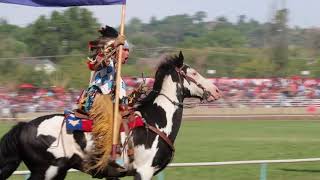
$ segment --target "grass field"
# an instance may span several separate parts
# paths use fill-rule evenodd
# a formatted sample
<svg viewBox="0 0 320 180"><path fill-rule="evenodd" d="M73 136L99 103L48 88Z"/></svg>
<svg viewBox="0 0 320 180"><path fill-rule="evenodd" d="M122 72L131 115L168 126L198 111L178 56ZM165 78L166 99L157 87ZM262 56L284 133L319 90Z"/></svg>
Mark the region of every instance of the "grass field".
<svg viewBox="0 0 320 180"><path fill-rule="evenodd" d="M270 159L282 159L313 158L320 157L320 121L261 121L186 121L184 122L175 144L177 151L173 162L198 162L221 161L247 160ZM187 180L191 179L212 180L255 180L259 179L260 165L233 165L233 166L174 168L167 168L165 171L165 180ZM312 163L280 164L272 164L268 165L268 174L267 178L273 180L320 180L320 162ZM73 180L79 180L90 179L90 177L80 173L70 173L66 179ZM0 126L0 136L10 128L11 124L3 123ZM10 179L24 179L16 176Z"/></svg>

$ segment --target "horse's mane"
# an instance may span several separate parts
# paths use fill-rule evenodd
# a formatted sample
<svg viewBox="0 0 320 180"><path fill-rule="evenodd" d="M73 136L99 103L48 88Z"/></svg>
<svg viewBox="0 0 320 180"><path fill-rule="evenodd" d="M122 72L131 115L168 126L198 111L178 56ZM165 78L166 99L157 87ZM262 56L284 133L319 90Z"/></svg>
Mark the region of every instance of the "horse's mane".
<svg viewBox="0 0 320 180"><path fill-rule="evenodd" d="M175 70L175 68L177 65L177 61L179 57L176 55L172 56L166 56L161 62L158 66L155 76L155 78L152 90L150 92L146 97L139 102L138 101L139 106L136 108L141 108L146 105L153 101L158 95L160 90L161 90L163 82L165 76L171 73Z"/></svg>

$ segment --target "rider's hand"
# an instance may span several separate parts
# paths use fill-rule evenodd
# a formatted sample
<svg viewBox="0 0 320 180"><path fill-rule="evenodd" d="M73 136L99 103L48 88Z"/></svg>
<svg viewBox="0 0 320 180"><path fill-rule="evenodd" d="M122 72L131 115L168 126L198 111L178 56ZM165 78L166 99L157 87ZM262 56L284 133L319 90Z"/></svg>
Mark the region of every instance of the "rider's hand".
<svg viewBox="0 0 320 180"><path fill-rule="evenodd" d="M119 35L116 39L114 43L114 46L117 47L121 45L124 45L126 38L124 35Z"/></svg>

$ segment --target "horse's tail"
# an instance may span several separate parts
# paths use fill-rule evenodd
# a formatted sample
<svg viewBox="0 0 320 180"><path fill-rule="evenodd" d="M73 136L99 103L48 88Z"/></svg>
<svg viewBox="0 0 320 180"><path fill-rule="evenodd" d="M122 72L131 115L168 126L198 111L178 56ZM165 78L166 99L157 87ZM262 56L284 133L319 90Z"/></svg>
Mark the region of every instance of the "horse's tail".
<svg viewBox="0 0 320 180"><path fill-rule="evenodd" d="M16 125L8 132L1 138L0 143L0 180L5 179L7 179L18 167L21 161L19 150L19 144L20 144L19 140L20 134L22 129L26 123L22 122L21 122Z"/></svg>

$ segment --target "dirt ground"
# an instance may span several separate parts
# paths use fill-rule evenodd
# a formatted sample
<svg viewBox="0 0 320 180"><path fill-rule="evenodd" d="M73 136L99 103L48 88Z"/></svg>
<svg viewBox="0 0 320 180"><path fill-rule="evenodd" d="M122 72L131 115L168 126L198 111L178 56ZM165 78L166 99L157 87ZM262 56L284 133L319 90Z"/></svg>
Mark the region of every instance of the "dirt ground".
<svg viewBox="0 0 320 180"><path fill-rule="evenodd" d="M186 109L184 111L184 117L188 119L197 118L206 119L210 119L214 120L215 119L222 120L226 119L233 120L251 120L255 119L276 120L299 120L301 119L306 120L310 119L311 120L320 120L320 109L316 109L312 111L306 107L296 108L290 108L286 107L282 108L221 108L199 107L194 108Z"/></svg>

